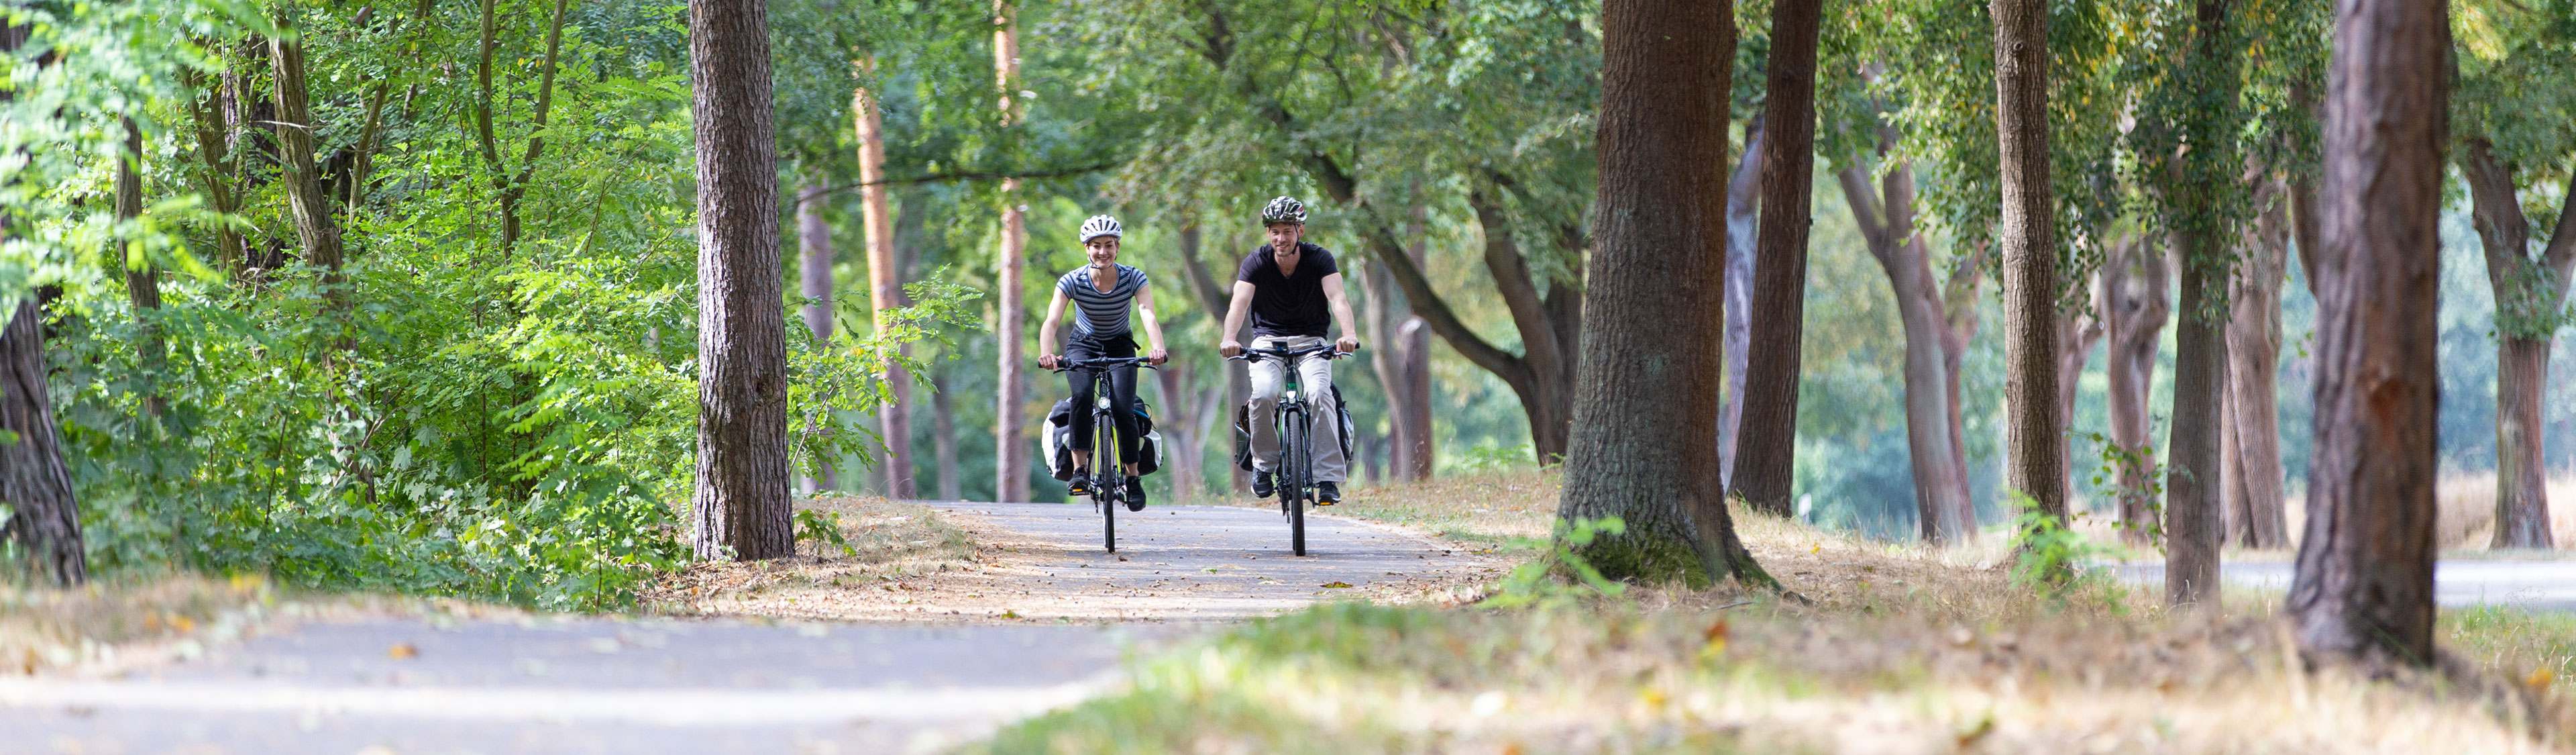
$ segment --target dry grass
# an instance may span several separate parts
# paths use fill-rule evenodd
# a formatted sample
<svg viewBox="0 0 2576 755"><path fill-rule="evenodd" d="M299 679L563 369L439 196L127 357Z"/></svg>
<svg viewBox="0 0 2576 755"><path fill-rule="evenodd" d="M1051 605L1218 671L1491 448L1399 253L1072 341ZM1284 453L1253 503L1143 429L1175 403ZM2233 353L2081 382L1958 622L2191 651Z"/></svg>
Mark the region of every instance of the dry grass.
<svg viewBox="0 0 2576 755"><path fill-rule="evenodd" d="M2497 479L2494 472L2448 477L2438 482L2436 495L2439 512L2439 541L2445 550L2485 550L2493 536ZM2555 477L2546 483L2554 541L2564 547L2576 542L2576 503L2576 477Z"/></svg>
<svg viewBox="0 0 2576 755"><path fill-rule="evenodd" d="M217 578L185 573L101 579L71 590L0 585L0 674L116 675L141 666L190 658L251 635L278 631L302 621L426 615L477 616L520 615L516 609L460 600L303 591L279 587L254 574Z"/></svg>
<svg viewBox="0 0 2576 755"><path fill-rule="evenodd" d="M2269 595L2236 595L2215 615L2168 615L2153 594L2095 580L2054 599L2010 582L2000 536L1953 550L1878 543L1739 510L1738 527L1759 559L1812 606L1720 591L1634 590L1619 599L1557 597L1532 610L1428 610L1343 604L1256 623L1197 649L1143 665L1130 692L1017 726L992 742L992 751L1253 752L1428 751L1463 752L2550 752L2576 740L2565 672L2576 672L2576 620L2496 609L2444 613L2441 630L2456 673L2383 682L2297 671ZM1556 486L1546 475L1526 472L1372 492L1379 505L1345 511L1490 537L1545 532Z"/></svg>
<svg viewBox="0 0 2576 755"><path fill-rule="evenodd" d="M841 533L853 550L842 554L836 546L810 541L800 542L797 556L753 562L701 562L666 577L640 597L646 611L666 614L825 617L852 618L819 603L818 594L865 596L870 604L906 605L907 583L931 575L977 568L976 547L963 531L945 522L926 506L875 497L831 497L799 500L796 508L838 514Z"/></svg>
<svg viewBox="0 0 2576 755"><path fill-rule="evenodd" d="M1493 544L1516 538L1542 538L1549 535L1562 478L1552 471L1517 469L1443 478L1430 481L1357 488L1349 492L1343 503L1322 511L1419 529L1452 539Z"/></svg>

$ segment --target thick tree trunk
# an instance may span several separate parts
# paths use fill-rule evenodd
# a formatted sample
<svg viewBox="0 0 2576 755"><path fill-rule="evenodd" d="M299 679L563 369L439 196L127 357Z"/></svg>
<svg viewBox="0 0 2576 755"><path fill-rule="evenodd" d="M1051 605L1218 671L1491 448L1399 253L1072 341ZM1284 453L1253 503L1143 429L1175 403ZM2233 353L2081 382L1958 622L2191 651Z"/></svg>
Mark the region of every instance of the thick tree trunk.
<svg viewBox="0 0 2576 755"><path fill-rule="evenodd" d="M2227 541L2248 548L2279 548L2287 546L2284 485L2276 391L2279 352L2282 342L2281 289L2285 281L2288 248L2286 190L2278 180L2264 183L2256 198L2259 214L2240 255L2238 274L2231 295L2232 316L2227 331L2229 354L2229 389L2226 401L2225 461Z"/></svg>
<svg viewBox="0 0 2576 755"><path fill-rule="evenodd" d="M960 475L954 406L947 388L954 383L934 377L931 392L933 419L933 441L936 469L936 481L939 499L945 501L962 501L962 480Z"/></svg>
<svg viewBox="0 0 2576 755"><path fill-rule="evenodd" d="M1746 148L1727 191L1728 262L1725 274L1724 308L1728 315L1724 327L1724 377L1718 440L1721 472L1731 472L1736 454L1745 396L1751 328L1751 289L1755 275L1760 191L1765 170L1763 142L1765 131L1758 117L1747 125Z"/></svg>
<svg viewBox="0 0 2576 755"><path fill-rule="evenodd" d="M2109 343L2106 352L2107 397L2116 484L2119 489L2119 522L2123 541L2135 545L2155 542L2161 526L2154 497L2146 493L2154 485L2150 475L2157 454L2151 439L2150 399L2163 328L2172 307L2167 298L2169 275L2165 260L2142 241L2132 238L2112 242L2100 275Z"/></svg>
<svg viewBox="0 0 2576 755"><path fill-rule="evenodd" d="M2059 254L2054 237L2048 120L2049 6L2044 0L1990 0L1989 12L1994 22L2001 205L1998 240L2002 259L2006 373L2006 489L2030 496L2042 514L2063 520L2067 513L2063 482L2068 470L2065 454L2066 417L2057 415L2057 302L2063 285L2058 276Z"/></svg>
<svg viewBox="0 0 2576 755"><path fill-rule="evenodd" d="M1901 164L1885 172L1879 192L1872 193L1864 167L1851 166L1838 175L1847 201L1867 245L1889 279L1905 339L1903 368L1908 445L1917 501L1918 532L1926 542L1946 545L1973 536L1973 516L1951 396L1951 324L1944 312L1944 291L1931 270L1928 250L1913 226L1913 186L1909 167ZM1893 131L1881 134L1882 154L1894 145ZM1973 275L1973 266L1961 273Z"/></svg>
<svg viewBox="0 0 2576 755"><path fill-rule="evenodd" d="M830 238L828 224L822 214L824 198L828 196L820 181L809 179L800 190L796 211L799 246L799 279L801 296L814 301L801 307L801 319L818 343L830 344L834 333L833 311L835 251ZM806 489L818 491L840 490L837 473L838 458L816 459L818 467L815 473L803 482ZM808 418L805 432L812 433L822 430L814 426L815 418Z"/></svg>
<svg viewBox="0 0 2576 755"><path fill-rule="evenodd" d="M756 560L793 555L783 304L780 275L776 143L772 111L770 52L765 0L691 0L689 30L698 195L699 419L695 493L692 500L693 548L700 559Z"/></svg>
<svg viewBox="0 0 2576 755"><path fill-rule="evenodd" d="M854 94L852 103L860 145L859 168L874 327L880 336L889 329L889 311L905 306L902 266L896 260L894 224L884 181L885 147L881 113L871 94L862 88ZM887 496L898 500L918 498L910 439L911 379L901 365L889 361L881 375L893 396L878 412L887 453L885 463ZM898 345L898 354L906 353Z"/></svg>
<svg viewBox="0 0 2576 755"><path fill-rule="evenodd" d="M2438 373L2439 226L2448 99L2450 20L2442 0L2349 0L2340 3L2325 101L2320 231L2314 438L2306 527L2286 608L2300 648L2311 661L2346 661L2372 669L2433 663Z"/></svg>
<svg viewBox="0 0 2576 755"><path fill-rule="evenodd" d="M1501 207L1481 190L1470 190L1469 199L1483 237L1483 257L1517 329L1525 338L1519 363L1526 368L1527 380L1509 381L1520 398L1528 424L1537 462L1550 465L1560 459L1566 446L1571 398L1569 385L1556 377L1563 373L1562 360L1541 295L1519 249L1518 239Z"/></svg>
<svg viewBox="0 0 2576 755"><path fill-rule="evenodd" d="M2217 580L2223 528L2220 494L2223 489L2221 443L2223 401L2228 379L2224 321L2213 304L2227 286L2225 264L2214 259L2223 254L2206 234L2175 232L2173 240L2176 267L2181 271L2178 309L2176 374L2169 429L2165 513L2167 604L2215 606L2220 587Z"/></svg>
<svg viewBox="0 0 2576 755"><path fill-rule="evenodd" d="M1593 540L1582 555L1611 578L1670 581L1729 569L1741 582L1771 583L1738 542L1719 482L1714 443L1726 248L1724 208L1727 108L1734 39L1732 4L1655 0L1609 0L1603 4L1603 98L1598 136L1600 159L1598 247L1588 261L1577 396L1559 516L1572 522L1617 517L1625 522L1625 535Z"/></svg>
<svg viewBox="0 0 2576 755"><path fill-rule="evenodd" d="M2576 198L2569 194L2552 238L2537 259L2529 254L2531 225L2523 212L2516 185L2516 166L2498 160L2486 138L2466 139L2457 160L2472 198L2474 224L2479 233L2496 306L2495 329L2499 338L2497 384L2497 484L2495 529L2490 548L2550 548L2554 545L2546 489L2543 422L2549 355L2576 260ZM2576 177L2571 177L2570 189L2576 189Z"/></svg>
<svg viewBox="0 0 2576 755"><path fill-rule="evenodd" d="M1782 517L1793 512L1792 492L1808 243L1812 214L1817 43L1820 31L1821 0L1774 0L1772 12L1772 45L1767 66L1761 205L1756 254L1762 264L1757 268L1747 320L1760 323L1746 347L1744 413L1737 426L1737 441L1729 479L1730 495L1744 499L1751 507Z"/></svg>
<svg viewBox="0 0 2576 755"><path fill-rule="evenodd" d="M1005 179L1000 186L1003 206L997 259L995 331L998 343L995 468L997 501L1013 502L1029 500L1029 446L1025 370L1025 317L1022 296L1026 238L1026 210L1017 179ZM1011 0L995 0L994 52L1003 126L1016 127L1020 115L1015 103L1019 80L1016 9Z"/></svg>
<svg viewBox="0 0 2576 755"><path fill-rule="evenodd" d="M0 429L16 434L17 442L0 444L0 503L10 507L10 516L0 524L0 538L23 549L36 577L63 588L86 581L85 547L80 527L78 504L62 451L47 389L41 313L31 292L22 295L0 335Z"/></svg>
<svg viewBox="0 0 2576 755"><path fill-rule="evenodd" d="M325 300L333 310L344 310L351 299L340 273L343 263L342 233L332 214L332 199L322 186L322 175L315 156L315 132L319 130L309 108L305 74L304 48L296 35L288 34L268 39L273 78L272 91L276 111L274 129L281 175L288 197L288 205L306 263L324 269ZM298 27L291 5L280 5L279 26L291 29Z"/></svg>

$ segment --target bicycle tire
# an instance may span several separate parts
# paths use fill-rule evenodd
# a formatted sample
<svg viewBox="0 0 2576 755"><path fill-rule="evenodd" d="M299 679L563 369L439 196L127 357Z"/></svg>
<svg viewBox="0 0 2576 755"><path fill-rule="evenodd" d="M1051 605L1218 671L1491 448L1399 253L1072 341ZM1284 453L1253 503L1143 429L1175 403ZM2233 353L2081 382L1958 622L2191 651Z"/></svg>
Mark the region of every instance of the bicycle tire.
<svg viewBox="0 0 2576 755"><path fill-rule="evenodd" d="M1094 459L1101 468L1109 471L1107 484L1096 478L1093 482L1094 499L1103 516L1103 533L1106 552L1116 553L1115 510L1124 503L1124 481L1118 473L1121 469L1116 453L1115 428L1109 414L1096 412L1095 444ZM1109 387L1103 382L1102 389Z"/></svg>
<svg viewBox="0 0 2576 755"><path fill-rule="evenodd" d="M1308 432L1304 411L1282 415L1288 418L1288 425L1283 434L1284 451L1282 467L1285 474L1279 491L1287 507L1291 530L1292 555L1306 556L1305 498L1307 494L1310 450L1306 443Z"/></svg>

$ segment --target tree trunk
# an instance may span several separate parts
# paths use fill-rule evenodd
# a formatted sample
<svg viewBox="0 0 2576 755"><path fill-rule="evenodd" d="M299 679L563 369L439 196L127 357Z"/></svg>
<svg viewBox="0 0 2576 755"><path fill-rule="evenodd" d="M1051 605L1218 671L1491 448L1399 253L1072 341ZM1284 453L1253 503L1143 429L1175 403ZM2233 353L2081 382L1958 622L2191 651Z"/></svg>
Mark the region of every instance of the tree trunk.
<svg viewBox="0 0 2576 755"><path fill-rule="evenodd" d="M693 548L700 559L756 560L793 555L783 305L780 275L776 143L773 119L769 36L764 0L691 0L689 30L698 195L699 419L695 493L692 500Z"/></svg>
<svg viewBox="0 0 2576 755"><path fill-rule="evenodd" d="M1428 480L1431 476L1430 396L1426 371L1419 366L1427 364L1427 334L1419 316L1403 315L1401 294L1382 265L1369 265L1354 279L1365 293L1364 320L1370 342L1376 345L1370 356L1372 370L1383 388L1389 425L1390 477L1399 480ZM1415 223L1411 236L1418 240L1407 250L1418 265L1424 250L1419 222Z"/></svg>
<svg viewBox="0 0 2576 755"><path fill-rule="evenodd" d="M1025 264L1026 211L1016 178L1001 181L1002 227L997 251L996 302L996 333L998 349L995 467L997 501L1013 502L1029 500L1029 438L1027 430L1026 404L1024 307L1021 297ZM1006 129L1016 126L1020 115L1015 103L1019 80L1016 10L1011 0L995 0L994 50L1002 123Z"/></svg>
<svg viewBox="0 0 2576 755"><path fill-rule="evenodd" d="M2101 281L2109 343L2106 353L2107 395L2116 484L2119 490L2119 520L2123 542L2135 545L2157 542L2161 526L2154 497L2148 494L2156 456L2151 437L2150 399L2163 328L2171 307L2167 297L2169 276L2165 260L2142 241L2132 238L2112 242L2103 265Z"/></svg>
<svg viewBox="0 0 2576 755"><path fill-rule="evenodd" d="M1222 285L1207 267L1200 253L1201 231L1195 224L1184 225L1180 235L1181 255L1190 289L1204 311L1220 328L1231 297L1228 286ZM1225 361L1227 407L1241 407L1248 403L1250 394L1247 362ZM1250 473L1232 462L1228 454L1229 492L1248 493L1251 479ZM1237 342L1250 343L1250 324L1246 323L1243 331L1236 334ZM1233 419L1233 410L1228 408L1218 420L1230 427Z"/></svg>
<svg viewBox="0 0 2576 755"><path fill-rule="evenodd" d="M223 76L209 82L202 73L190 69L182 74L190 90L203 92L202 98L192 97L189 104L198 150L197 178L206 198L208 211L219 214L230 214L236 211L232 179L237 158L232 154L227 117L234 110L229 89L222 85ZM247 258L240 233L227 223L212 223L216 249L224 272L237 277L244 274Z"/></svg>
<svg viewBox="0 0 2576 755"><path fill-rule="evenodd" d="M933 417L933 441L939 499L945 501L962 501L962 481L960 476L954 406L947 389L953 382L934 378L931 393Z"/></svg>
<svg viewBox="0 0 2576 755"><path fill-rule="evenodd" d="M2488 139L2467 139L2457 160L2472 198L2474 224L2479 233L2496 306L2495 329L2499 339L2497 383L2497 484L2495 529L2490 548L2550 548L2554 545L2547 498L2543 426L2550 350L2564 307L2571 267L2576 267L2576 193L2567 194L2552 238L2536 259L2529 254L2531 223L2523 213L2516 183L2516 166L2498 160ZM2576 190L2576 176L2571 176L2570 190Z"/></svg>
<svg viewBox="0 0 2576 755"><path fill-rule="evenodd" d="M2231 295L2232 316L2227 330L2229 357L2229 390L2226 398L2225 469L2227 541L2249 548L2279 548L2287 546L2284 487L2276 393L2279 351L2282 343L2280 306L2287 261L2287 202L2283 183L2275 180L2262 183L2255 200L2259 215L2240 256L2238 274Z"/></svg>
<svg viewBox="0 0 2576 755"><path fill-rule="evenodd" d="M2058 276L2059 253L2054 236L2048 120L2049 6L2044 0L1990 0L1989 12L1994 24L1997 101L1996 111L2001 201L1998 242L2001 251L2006 371L2006 490L2030 496L2039 512L2062 521L2068 513L2064 497L2066 418L2057 414L2057 302L2063 285Z"/></svg>
<svg viewBox="0 0 2576 755"><path fill-rule="evenodd" d="M2169 428L2164 514L2167 602L2168 606L2215 606L2219 591L2218 566L2223 529L2220 493L2223 489L2221 444L2223 399L2228 379L2225 325L2214 304L2228 283L2222 254L2207 234L2179 231L2171 234L2176 267L2180 270L2175 381Z"/></svg>
<svg viewBox="0 0 2576 755"><path fill-rule="evenodd" d="M2321 190L2314 445L2306 526L2286 607L2300 648L2311 661L2346 661L2371 669L2433 663L2438 373L2439 228L2451 49L2447 5L2439 0L2351 0L2339 3L2325 104Z"/></svg>
<svg viewBox="0 0 2576 755"><path fill-rule="evenodd" d="M1962 378L1966 350L1981 326L1976 301L1982 282L1983 261L1991 248L1987 241L1978 241L1965 258L1957 260L1950 275L1942 284L1941 299L1944 318L1941 340L1948 427L1955 476L1964 492L1968 486L1967 452L1964 441ZM1972 497L1963 492L1959 499L1959 518L1971 539L1975 535L1977 526Z"/></svg>
<svg viewBox="0 0 2576 755"><path fill-rule="evenodd" d="M1879 192L1872 193L1865 168L1855 164L1838 175L1850 209L1868 247L1890 280L1905 340L1903 367L1908 446L1917 499L1918 531L1926 543L1949 544L1972 536L1972 510L1950 396L1950 338L1954 332L1944 312L1944 295L1930 268L1929 252L1913 225L1913 189L1910 168L1901 163L1885 172ZM1882 156L1894 147L1894 131L1884 130L1880 142Z"/></svg>
<svg viewBox="0 0 2576 755"><path fill-rule="evenodd" d="M331 212L332 200L321 184L322 175L315 158L315 133L319 128L309 109L305 72L304 49L297 34L284 34L267 39L272 66L277 154L290 212L307 263L324 269L325 302L335 311L344 310L351 299L340 272L343 264L342 234ZM278 24L285 29L298 28L292 5L280 5Z"/></svg>
<svg viewBox="0 0 2576 755"><path fill-rule="evenodd" d="M859 168L874 327L880 337L890 328L889 312L907 304L903 290L903 269L896 259L894 225L884 180L885 147L881 113L871 93L861 88L854 93L852 105L860 144ZM910 439L911 379L900 364L889 361L881 375L893 396L878 412L886 448L886 489L889 497L900 500L918 498ZM906 352L899 344L898 355Z"/></svg>
<svg viewBox="0 0 2576 755"><path fill-rule="evenodd" d="M1772 45L1768 59L1764 124L1762 206L1756 252L1762 263L1756 270L1748 320L1760 322L1746 347L1745 412L1737 427L1738 441L1729 480L1730 494L1759 510L1783 517L1793 514L1792 491L1808 244L1812 215L1817 44L1820 31L1821 0L1774 0L1772 11Z"/></svg>
<svg viewBox="0 0 2576 755"><path fill-rule="evenodd" d="M1731 571L1740 582L1771 583L1738 542L1719 482L1714 443L1719 378L1726 233L1724 211L1727 106L1735 32L1731 2L1700 3L1677 0L1608 0L1603 7L1603 95L1598 133L1600 159L1598 247L1588 261L1578 386L1559 516L1571 522L1620 517L1626 533L1592 540L1582 555L1610 578L1661 582Z"/></svg>
<svg viewBox="0 0 2576 755"><path fill-rule="evenodd" d="M1718 439L1722 485L1725 473L1732 471L1740 436L1739 432L1744 403L1750 337L1751 291L1756 268L1756 233L1758 228L1760 191L1766 169L1762 144L1766 132L1758 117L1747 124L1746 149L1727 191L1728 262L1725 274L1724 308L1730 314L1724 325L1724 377Z"/></svg>
<svg viewBox="0 0 2576 755"><path fill-rule="evenodd" d="M16 434L18 441L0 445L0 503L10 507L10 516L0 526L0 538L22 547L36 576L60 588L78 585L86 581L85 552L77 500L69 476L48 395L41 315L32 292L22 295L0 337L0 415L0 429Z"/></svg>
<svg viewBox="0 0 2576 755"><path fill-rule="evenodd" d="M2096 285L2091 310L2061 313L2058 322L2059 343L2056 355L2059 361L2057 376L2057 395L2059 416L2071 422L2079 392L2081 377L2093 349L2106 333L2101 315L2112 306ZM2071 474L2062 480L2062 494L2071 509L2076 498L2073 489L2074 480ZM2073 441L2071 435L2065 442Z"/></svg>
<svg viewBox="0 0 2576 755"><path fill-rule="evenodd" d="M801 306L801 318L817 342L830 348L835 328L833 310L835 251L831 242L828 224L822 214L824 198L828 196L820 181L809 177L798 193L799 200L795 208L799 243L799 280L801 297L814 301ZM839 490L837 458L816 459L817 471L803 482L806 489L821 491ZM811 433L823 431L814 425L818 418L808 418L804 432Z"/></svg>
<svg viewBox="0 0 2576 755"><path fill-rule="evenodd" d="M156 317L161 304L157 266L146 259L133 259L119 253L112 255L123 271L129 302L138 325L138 362L142 369L143 412L148 417L157 418L165 414L166 402L156 387L166 361L166 350L162 328ZM121 121L125 136L123 152L116 168L114 214L122 220L135 220L141 217L143 205L141 169L143 158L142 136L136 124L129 118Z"/></svg>
<svg viewBox="0 0 2576 755"><path fill-rule="evenodd" d="M1484 260L1517 330L1525 336L1523 354L1519 359L1524 379L1507 381L1521 400L1538 463L1551 465L1561 458L1566 445L1571 396L1565 393L1571 387L1555 376L1562 374L1562 360L1541 295L1519 249L1518 239L1501 207L1480 189L1470 191L1468 198L1482 233Z"/></svg>

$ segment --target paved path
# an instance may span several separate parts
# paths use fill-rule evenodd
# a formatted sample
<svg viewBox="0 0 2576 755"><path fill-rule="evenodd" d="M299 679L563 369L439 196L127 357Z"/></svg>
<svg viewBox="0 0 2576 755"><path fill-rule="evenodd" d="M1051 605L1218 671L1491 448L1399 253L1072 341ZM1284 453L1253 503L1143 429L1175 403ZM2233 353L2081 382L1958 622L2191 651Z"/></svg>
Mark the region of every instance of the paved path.
<svg viewBox="0 0 2576 755"><path fill-rule="evenodd" d="M1087 506L1048 504L942 504L944 514L1025 560L1013 567L923 578L932 587L905 593L911 622L854 623L540 617L513 621L401 619L282 626L192 661L136 671L115 679L0 677L0 752L357 753L868 753L937 750L985 735L1004 722L1076 702L1116 683L1124 656L1154 651L1205 627L1203 622L1269 614L1320 600L1422 586L1416 574L1481 574L1495 563L1398 530L1332 517L1310 518L1310 558L1287 554L1287 528L1275 510L1219 507L1160 507L1121 516L1121 553L1099 552L1099 521ZM1157 621L1145 624L1044 622L960 624L961 619L1000 620L977 606L1018 606L1018 615ZM1030 588L1011 596L996 584ZM943 608L941 594L964 602Z"/></svg>
<svg viewBox="0 0 2576 755"><path fill-rule="evenodd" d="M2536 611L2576 612L2576 561L2502 560L2489 561L2445 560L2436 563L2436 601L2443 607L2493 605ZM2287 592L2293 575L2293 564L2286 562L2229 562L2221 564L2222 578L2233 586ZM2162 586L2165 567L2160 563L2129 563L2114 566L2123 581Z"/></svg>

